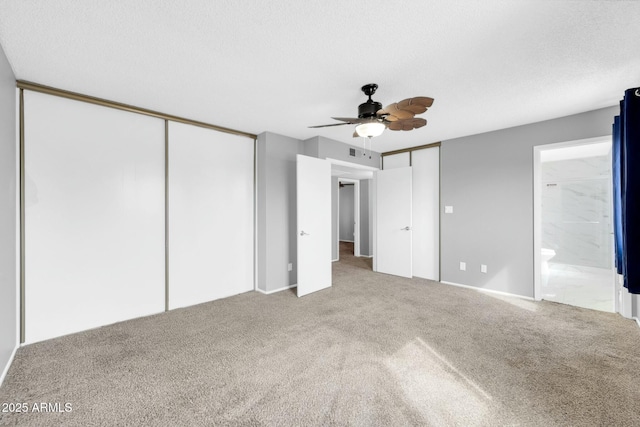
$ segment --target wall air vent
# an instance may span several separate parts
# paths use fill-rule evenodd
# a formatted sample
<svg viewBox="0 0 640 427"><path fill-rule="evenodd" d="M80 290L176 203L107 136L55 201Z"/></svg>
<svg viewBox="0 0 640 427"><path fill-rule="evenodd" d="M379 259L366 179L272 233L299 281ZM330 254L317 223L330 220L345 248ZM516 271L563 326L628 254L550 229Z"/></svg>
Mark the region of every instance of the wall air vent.
<svg viewBox="0 0 640 427"><path fill-rule="evenodd" d="M351 157L355 157L356 156L356 152L355 148L350 148L349 150L349 154Z"/></svg>

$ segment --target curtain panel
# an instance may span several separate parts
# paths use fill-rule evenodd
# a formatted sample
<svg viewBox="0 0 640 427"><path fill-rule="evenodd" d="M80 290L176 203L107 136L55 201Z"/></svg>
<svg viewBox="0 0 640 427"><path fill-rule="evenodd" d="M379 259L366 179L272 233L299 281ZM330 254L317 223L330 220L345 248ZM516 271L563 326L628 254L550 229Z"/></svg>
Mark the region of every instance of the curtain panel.
<svg viewBox="0 0 640 427"><path fill-rule="evenodd" d="M640 172L638 168L640 164L640 88L633 88L625 91L625 95L620 104L620 115L614 118L612 160L613 166L614 230L617 272L624 276L624 285L630 293L640 294L640 221L638 221L638 213L640 209Z"/></svg>

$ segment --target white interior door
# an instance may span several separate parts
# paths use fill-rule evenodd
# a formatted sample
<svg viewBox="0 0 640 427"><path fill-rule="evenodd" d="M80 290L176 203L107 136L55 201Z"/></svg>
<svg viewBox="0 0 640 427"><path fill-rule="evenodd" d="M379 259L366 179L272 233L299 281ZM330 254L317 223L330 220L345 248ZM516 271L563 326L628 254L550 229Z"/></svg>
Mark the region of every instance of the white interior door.
<svg viewBox="0 0 640 427"><path fill-rule="evenodd" d="M388 170L377 171L375 175L376 187L376 233L375 270L378 272L412 278L412 172L411 167L402 167Z"/></svg>
<svg viewBox="0 0 640 427"><path fill-rule="evenodd" d="M331 164L326 160L297 155L297 250L298 272L297 295L300 297L316 291L330 287L332 283L331 270Z"/></svg>

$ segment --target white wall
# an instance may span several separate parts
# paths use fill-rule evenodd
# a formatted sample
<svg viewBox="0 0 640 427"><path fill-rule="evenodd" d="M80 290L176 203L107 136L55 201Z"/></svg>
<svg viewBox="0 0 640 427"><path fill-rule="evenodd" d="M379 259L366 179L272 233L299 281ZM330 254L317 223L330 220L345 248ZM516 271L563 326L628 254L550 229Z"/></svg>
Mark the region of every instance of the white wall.
<svg viewBox="0 0 640 427"><path fill-rule="evenodd" d="M16 157L17 153L16 142L16 88L15 77L4 53L0 47L0 384L7 371L14 351L17 346L17 281L16 230L18 222L16 217L17 203L17 166Z"/></svg>
<svg viewBox="0 0 640 427"><path fill-rule="evenodd" d="M170 309L192 305L253 290L253 233L254 227L253 204L253 139L237 136L185 124L169 122L169 295Z"/></svg>
<svg viewBox="0 0 640 427"><path fill-rule="evenodd" d="M123 320L164 311L164 120L33 92L25 91L25 215L26 249L25 294L26 303L25 342L30 343Z"/></svg>

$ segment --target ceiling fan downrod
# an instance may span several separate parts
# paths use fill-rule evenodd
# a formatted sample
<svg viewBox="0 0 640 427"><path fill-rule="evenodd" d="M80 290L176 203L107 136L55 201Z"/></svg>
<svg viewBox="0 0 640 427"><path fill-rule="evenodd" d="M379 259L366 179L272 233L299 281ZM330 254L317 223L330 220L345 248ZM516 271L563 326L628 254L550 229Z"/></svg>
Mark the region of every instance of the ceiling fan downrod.
<svg viewBox="0 0 640 427"><path fill-rule="evenodd" d="M362 86L361 90L368 96L368 100L364 103L360 104L358 108L358 118L372 118L376 117L376 112L382 109L382 104L378 102L372 100L372 96L376 91L379 85L373 83Z"/></svg>

